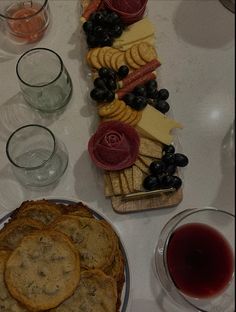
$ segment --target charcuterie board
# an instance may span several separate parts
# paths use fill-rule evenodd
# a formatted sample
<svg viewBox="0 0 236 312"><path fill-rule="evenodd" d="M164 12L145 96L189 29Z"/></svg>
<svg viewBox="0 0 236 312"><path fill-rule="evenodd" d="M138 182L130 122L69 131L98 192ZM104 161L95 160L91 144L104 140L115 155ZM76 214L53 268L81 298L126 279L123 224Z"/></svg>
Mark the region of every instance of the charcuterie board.
<svg viewBox="0 0 236 312"><path fill-rule="evenodd" d="M159 60L156 45L154 27L152 22L144 13L148 1L139 1L144 5L134 14L135 8L129 5L126 10L122 1L98 0L91 0L82 6L81 17L82 29L87 47L85 57L86 62L90 69L89 78L93 80L93 89L89 89L90 97L97 107L97 112L100 118L100 122L97 127L97 131L93 134L88 143L88 151L92 160L101 171L104 178L104 195L110 199L114 210L119 213L124 213L177 206L183 199L182 179L180 177L178 167L185 167L188 163L188 158L183 154L178 153L178 147L173 143L177 140L172 133L172 129L183 128L181 124L167 115L170 107L167 101L169 94L168 90L160 87L156 78L158 69L162 65Z"/></svg>

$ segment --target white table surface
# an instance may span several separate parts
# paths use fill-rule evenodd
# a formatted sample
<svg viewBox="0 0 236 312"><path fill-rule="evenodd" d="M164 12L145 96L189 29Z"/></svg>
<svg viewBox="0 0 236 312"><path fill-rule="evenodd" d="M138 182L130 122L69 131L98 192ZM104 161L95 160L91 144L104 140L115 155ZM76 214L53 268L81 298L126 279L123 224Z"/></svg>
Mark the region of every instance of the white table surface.
<svg viewBox="0 0 236 312"><path fill-rule="evenodd" d="M219 1L207 0L149 0L148 15L155 25L158 53L163 65L158 70L158 78L159 86L170 90L170 103L175 119L183 123L184 129L178 132L182 150L189 158L190 164L184 171L184 199L178 207L131 214L120 215L114 212L108 199L104 199L101 176L91 162L87 152L87 142L96 125L95 108L88 102L87 93L88 82L81 52L82 40L79 22L79 0L51 0L52 21L48 34L35 46L52 48L60 54L72 78L74 89L72 99L63 114L44 118L27 106L21 98L15 71L16 62L21 52L29 47L15 47L4 41L2 34L0 41L0 216L17 207L22 201L37 198L64 198L84 201L107 216L116 227L127 249L132 277L132 285L129 312L157 311L170 312L181 311L167 299L155 277L152 264L154 250L161 229L170 217L179 212L190 207L212 206L232 212L234 211L234 37L234 14L224 8ZM69 165L65 175L56 186L36 191L24 189L15 179L11 172L5 153L5 146L7 138L11 132L20 126L29 123L38 123L48 126L65 144L69 151Z"/></svg>

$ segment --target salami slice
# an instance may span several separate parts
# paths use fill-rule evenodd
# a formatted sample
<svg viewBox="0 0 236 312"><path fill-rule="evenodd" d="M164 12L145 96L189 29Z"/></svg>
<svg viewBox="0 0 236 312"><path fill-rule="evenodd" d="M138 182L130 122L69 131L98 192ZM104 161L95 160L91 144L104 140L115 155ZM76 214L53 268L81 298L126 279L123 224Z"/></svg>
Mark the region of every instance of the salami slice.
<svg viewBox="0 0 236 312"><path fill-rule="evenodd" d="M90 4L87 7L82 15L82 16L81 20L83 21L87 21L92 13L98 10L99 7L101 6L102 0L92 0Z"/></svg>
<svg viewBox="0 0 236 312"><path fill-rule="evenodd" d="M101 123L96 132L90 139L88 145L88 150L91 158L97 167L107 170L120 170L128 167L132 165L135 161L138 155L140 141L139 136L135 129L127 124L117 121L110 121Z"/></svg>
<svg viewBox="0 0 236 312"><path fill-rule="evenodd" d="M116 94L116 96L118 99L122 99L126 94L131 92L133 91L135 87L146 84L147 82L151 80L156 79L156 74L152 72L150 73L148 73L136 80L132 82L123 88L119 89Z"/></svg>
<svg viewBox="0 0 236 312"><path fill-rule="evenodd" d="M125 87L134 81L137 80L147 74L147 73L152 72L162 64L156 59L155 59L151 61L142 66L138 69L129 74L129 75L119 82L119 87Z"/></svg>

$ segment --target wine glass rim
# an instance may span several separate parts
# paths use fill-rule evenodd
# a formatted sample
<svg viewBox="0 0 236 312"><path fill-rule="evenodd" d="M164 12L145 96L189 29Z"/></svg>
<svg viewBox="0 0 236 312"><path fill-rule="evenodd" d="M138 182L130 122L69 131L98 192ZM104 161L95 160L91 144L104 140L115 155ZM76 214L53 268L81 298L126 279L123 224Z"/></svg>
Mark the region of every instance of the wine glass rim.
<svg viewBox="0 0 236 312"><path fill-rule="evenodd" d="M200 212L213 211L217 212L222 213L229 216L229 217L236 218L234 217L236 216L231 213L224 210L218 209L214 207L206 207L202 208L193 208L187 209L175 215L164 225L163 229L167 227L171 222L175 218L180 215L183 214L183 216L172 226L171 227L165 240L163 248L163 255L164 259L163 263L165 270L167 274L168 280L172 282L172 284L180 297L188 304L199 312L209 312L205 310L204 309L197 306L191 302L179 291L170 275L168 267L167 268L166 253L167 249L170 238L174 231L181 222L188 217L192 215ZM157 246L155 252L156 255L158 245ZM194 299L198 299L200 298L196 298Z"/></svg>
<svg viewBox="0 0 236 312"><path fill-rule="evenodd" d="M48 48L38 47L37 48L33 48L27 51L21 55L17 62L16 67L16 73L20 81L24 84L30 87L39 88L47 86L54 83L54 82L58 80L61 75L63 71L64 65L62 59L58 53L53 50ZM37 85L31 84L25 81L22 78L19 72L19 65L22 59L29 54L38 52L39 51L46 51L54 54L58 59L60 63L60 70L58 74L50 81L44 84Z"/></svg>
<svg viewBox="0 0 236 312"><path fill-rule="evenodd" d="M40 12L44 10L44 9L47 5L49 0L44 0L44 2L40 9L35 12L34 13L27 16L14 18L14 17L7 16L1 13L0 12L0 17L2 17L9 20L23 20L31 18L35 16L40 13Z"/></svg>
<svg viewBox="0 0 236 312"><path fill-rule="evenodd" d="M34 170L42 167L54 156L56 148L56 140L54 135L52 131L46 127L41 125L35 124L27 124L29 125L25 125L15 130L10 136L7 141L6 146L6 154L10 162L16 167L21 169ZM48 157L48 158L43 161L40 165L31 167L23 166L21 166L14 161L11 156L9 152L9 148L11 140L14 136L16 134L20 131L26 128L30 128L28 127L36 127L41 128L48 132L51 137L52 137L53 141L53 148L51 153Z"/></svg>

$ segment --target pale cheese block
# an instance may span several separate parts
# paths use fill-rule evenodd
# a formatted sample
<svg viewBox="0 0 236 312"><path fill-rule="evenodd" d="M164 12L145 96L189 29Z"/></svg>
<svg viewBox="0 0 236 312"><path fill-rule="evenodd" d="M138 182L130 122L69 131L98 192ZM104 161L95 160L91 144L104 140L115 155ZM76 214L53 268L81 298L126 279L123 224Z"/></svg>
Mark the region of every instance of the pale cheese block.
<svg viewBox="0 0 236 312"><path fill-rule="evenodd" d="M118 45L120 43L114 43L116 44L118 49L122 51L125 51L130 49L133 45L138 44L142 42L146 42L153 46L155 46L156 42L155 44L155 39L154 35L152 35L145 38L142 38L134 42L126 44Z"/></svg>
<svg viewBox="0 0 236 312"><path fill-rule="evenodd" d="M171 129L178 128L182 129L183 127L181 124L174 120L161 113L153 107L149 105L147 105L145 109L143 111L142 117L141 119L136 126L136 129L139 133L152 139L157 140L167 145L171 144L173 141L173 137L170 133Z"/></svg>
<svg viewBox="0 0 236 312"><path fill-rule="evenodd" d="M131 25L125 30L123 32L121 36L114 41L113 47L115 47L133 43L143 38L146 38L151 36L154 35L154 26L148 18L143 18L143 19Z"/></svg>

